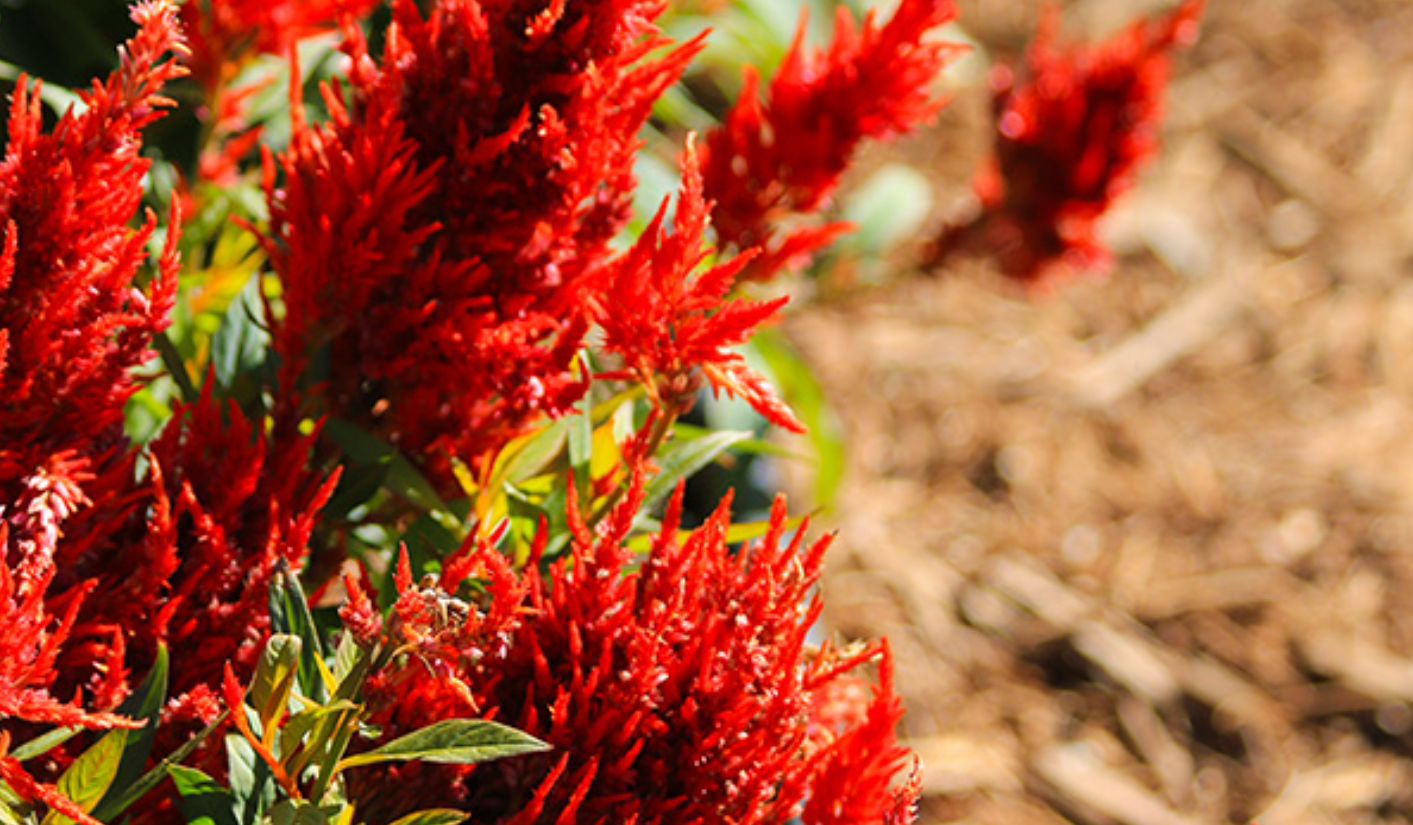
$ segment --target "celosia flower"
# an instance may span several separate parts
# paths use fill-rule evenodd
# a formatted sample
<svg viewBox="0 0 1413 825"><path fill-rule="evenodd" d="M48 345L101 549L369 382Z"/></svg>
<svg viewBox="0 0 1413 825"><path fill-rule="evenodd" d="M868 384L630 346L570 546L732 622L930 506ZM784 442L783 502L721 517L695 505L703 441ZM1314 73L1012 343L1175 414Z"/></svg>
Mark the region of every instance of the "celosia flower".
<svg viewBox="0 0 1413 825"><path fill-rule="evenodd" d="M478 824L619 823L691 825L788 822L799 815L807 825L864 825L907 819L914 791L889 791L888 782L908 760L893 738L899 708L892 692L886 648L849 657L809 646L805 639L821 608L811 592L828 539L805 546L802 532L787 540L783 506L777 502L767 536L734 554L726 544L727 504L683 541L678 535L681 495L674 496L646 559L637 556L623 544L642 495L638 486L594 534L571 514L572 552L551 567L547 584L530 565L523 603L511 601L518 591L504 587L474 617L479 631L474 654L454 657L458 687L431 676L421 663L409 662L372 678L367 695L376 721L390 738L437 719L476 713L519 728L554 746L552 752L468 768L421 764L350 771L350 795L369 822L389 822L427 798L468 811ZM882 655L881 680L872 698L858 696L845 708L837 686L856 678L849 672L865 659ZM436 592L456 592L459 573L439 578ZM394 782L402 793L385 793Z"/></svg>
<svg viewBox="0 0 1413 825"><path fill-rule="evenodd" d="M34 722L112 726L115 716L83 713L77 700L66 705L46 698L46 690L86 685L92 707L112 708L125 692L122 637L105 630L105 654L84 658L78 676L64 680L58 670L59 645L76 627L81 602L94 585L73 574L68 566L102 541L125 519L132 497L132 459L122 435L122 407L136 388L128 370L150 358L149 339L166 326L175 288L177 227L172 226L154 278L145 291L135 284L156 219L135 230L128 225L138 211L147 162L139 157L140 131L171 103L160 94L163 84L184 71L165 56L182 50L174 7L146 1L132 8L140 32L121 49L119 70L83 95L84 107L67 111L49 134L43 132L38 96L22 77L13 96L6 153L0 171L0 439L0 535L4 558L1 606L7 626L20 630L8 638L0 678L0 714Z"/></svg>
<svg viewBox="0 0 1413 825"><path fill-rule="evenodd" d="M774 393L763 377L748 367L743 356L729 348L745 343L760 324L770 319L788 298L759 302L727 298L737 276L753 256L749 252L699 273L694 270L709 255L701 240L708 224L709 203L703 199L701 174L690 140L681 163L683 183L673 220L673 233L664 230L666 200L634 246L607 266L605 290L595 303L595 320L603 332L603 350L622 357L624 368L599 377L635 379L645 385L658 407L675 414L691 404L700 379L696 377L698 369L715 390L742 397L771 422L798 432L804 428Z"/></svg>
<svg viewBox="0 0 1413 825"><path fill-rule="evenodd" d="M277 186L273 167L266 178L272 218L266 248L283 285L284 314L275 322L275 347L284 362L284 388L309 393L314 406L360 422L437 468L448 454L471 458L498 446L538 415L563 412L583 391L586 381L574 362L585 330L584 291L629 212L637 133L661 91L675 79L696 47L692 43L653 59L650 19L661 11L661 0L599 4L439 2L425 19L410 0L397 0L381 59L374 59L356 33L350 33L352 109L344 108L335 89L326 93L332 121L315 129L298 118L290 149L279 161L286 179Z"/></svg>
<svg viewBox="0 0 1413 825"><path fill-rule="evenodd" d="M980 172L975 187L984 211L976 224L962 231L977 235L972 241L996 256L1004 272L1031 283L1067 271L1099 270L1108 265L1112 256L1096 235L1096 223L1113 201L1131 187L1137 171L1156 149L1172 49L1194 41L1204 0L1187 0L1161 19L1138 21L1101 46L1054 46L1060 19L1057 7L1048 7L1026 56L1026 76L1019 83L1009 67L997 67L991 78L997 114L996 154ZM941 253L962 240L955 229L943 239Z"/></svg>
<svg viewBox="0 0 1413 825"><path fill-rule="evenodd" d="M769 86L764 103L759 99L757 74L748 66L741 95L721 126L708 135L704 168L706 195L715 202L712 220L722 244L741 250L760 246L766 253L751 269L760 278L825 244L846 227L838 224L797 229L780 236L779 224L787 215L816 211L832 193L860 142L902 134L932 116L945 102L930 91L935 78L958 48L952 44L928 41L927 36L956 16L953 0L903 0L887 23L879 27L870 11L858 31L846 6L839 6L834 39L827 49L810 53L804 49L803 24Z"/></svg>
<svg viewBox="0 0 1413 825"><path fill-rule="evenodd" d="M77 698L67 703L59 701L48 691L57 674L56 660L74 622L77 609L91 585L79 585L75 593L66 594L69 607L63 616L51 616L45 602L46 590L53 576L52 567L36 575L23 558L13 573L9 564L0 564L0 621L7 630L0 644L0 720L12 719L58 725L103 728L135 724L114 714L87 712ZM8 525L0 521L0 548L8 553L15 548L8 541ZM120 655L115 661L106 663L121 670L122 660Z"/></svg>
<svg viewBox="0 0 1413 825"><path fill-rule="evenodd" d="M298 569L305 559L317 512L331 493L337 478L317 479L306 468L310 437L276 451L235 406L212 400L208 390L194 405L178 404L166 429L151 444L146 518L102 553L81 560L74 572L99 581L82 614L81 627L102 635L114 628L126 634L130 665L142 672L149 664L159 641L184 652L170 665L169 692L175 697L197 687L218 685L224 664L233 663L243 678L249 674L269 629L268 593L271 576L282 567ZM75 653L90 654L99 646L91 643Z"/></svg>
<svg viewBox="0 0 1413 825"><path fill-rule="evenodd" d="M171 102L159 95L163 84L183 71L162 56L181 48L173 9L161 3L141 3L133 9L141 31L121 52L120 69L84 95L84 109L67 111L50 134L43 133L39 99L23 78L12 97L7 152L0 166L0 376L0 502L17 500L19 480L51 457L74 449L73 461L99 458L120 440L123 405L136 388L127 371L149 359L149 338L166 326L176 286L175 226L151 284L144 291L134 284L156 222L154 215L136 232L128 225L137 212L148 162L139 157L140 131Z"/></svg>

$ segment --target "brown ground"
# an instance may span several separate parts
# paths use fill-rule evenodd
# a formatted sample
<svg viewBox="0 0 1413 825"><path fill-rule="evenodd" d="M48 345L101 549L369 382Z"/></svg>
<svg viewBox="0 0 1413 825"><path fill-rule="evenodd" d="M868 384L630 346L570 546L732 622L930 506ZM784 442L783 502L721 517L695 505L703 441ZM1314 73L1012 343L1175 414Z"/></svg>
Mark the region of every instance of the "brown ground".
<svg viewBox="0 0 1413 825"><path fill-rule="evenodd" d="M1202 42L1178 59L1163 154L1110 224L1121 261L1109 278L1026 298L977 262L796 313L786 328L826 384L848 429L851 456L836 515L841 534L825 587L829 620L844 636L890 636L909 713L902 731L926 762L924 823L1294 823L1413 822L1413 382L1413 4L1400 0L1211 0ZM947 202L964 193L987 103L976 86L962 87L935 131L900 147L933 167ZM1017 44L1034 18L1034 2L973 0L962 5L968 32L988 46ZM1144 4L1117 0L1071 3L1073 32L1104 32Z"/></svg>

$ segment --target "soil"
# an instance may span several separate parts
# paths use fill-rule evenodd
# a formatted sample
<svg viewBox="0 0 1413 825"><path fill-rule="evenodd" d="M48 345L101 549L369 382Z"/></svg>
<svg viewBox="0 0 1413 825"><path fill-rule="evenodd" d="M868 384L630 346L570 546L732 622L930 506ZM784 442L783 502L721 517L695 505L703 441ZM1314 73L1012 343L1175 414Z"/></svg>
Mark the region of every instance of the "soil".
<svg viewBox="0 0 1413 825"><path fill-rule="evenodd" d="M900 732L923 759L923 823L1392 823L1413 821L1413 401L1413 3L1402 0L1212 0L1199 44L1176 58L1162 152L1106 224L1119 261L1109 275L1025 294L981 261L952 262L943 273L919 273L901 252L898 277L886 286L821 297L789 318L784 329L825 383L848 436L847 472L829 520L840 531L824 586L829 625L843 638L889 636L908 713ZM964 1L962 25L981 47L972 69L957 67L953 102L931 131L885 150L919 162L938 183L937 226L961 204L990 119L979 55L1016 50L1035 23L1036 2ZM1156 4L1097 0L1066 5L1067 33L1097 37Z"/></svg>

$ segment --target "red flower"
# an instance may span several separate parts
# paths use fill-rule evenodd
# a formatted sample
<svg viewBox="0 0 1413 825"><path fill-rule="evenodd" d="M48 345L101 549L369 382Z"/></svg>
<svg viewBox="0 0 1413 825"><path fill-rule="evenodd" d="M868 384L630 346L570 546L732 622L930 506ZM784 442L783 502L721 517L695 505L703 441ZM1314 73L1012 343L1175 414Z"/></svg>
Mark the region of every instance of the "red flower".
<svg viewBox="0 0 1413 825"><path fill-rule="evenodd" d="M173 9L157 2L133 7L141 32L122 49L120 70L84 95L85 110L66 112L51 134L43 134L39 99L23 78L13 96L6 153L0 165L0 374L0 501L13 499L19 474L70 448L95 459L119 438L123 405L136 388L127 371L147 360L150 337L166 327L176 285L175 226L151 285L145 291L134 285L138 270L147 261L146 245L155 227L154 215L136 232L128 225L137 212L148 162L139 157L140 129L159 117L170 101L160 96L161 86L183 70L162 56L181 47Z"/></svg>
<svg viewBox="0 0 1413 825"><path fill-rule="evenodd" d="M522 580L529 596L515 603L516 589L502 588L484 611L472 607L480 640L471 656L464 649L453 661L457 685L430 676L422 664L411 662L374 677L368 693L375 721L389 738L440 718L478 713L522 729L555 747L547 754L464 768L414 764L350 772L351 796L370 822L389 822L426 798L463 808L479 823L634 823L638 825L784 823L801 814L808 825L865 825L905 817L914 795L888 791L888 781L907 760L892 738L899 707L892 693L886 648L847 657L805 642L820 609L811 592L828 539L805 546L802 532L787 540L783 505L777 502L766 537L735 554L726 545L727 505L683 541L678 536L679 490L645 559L623 546L641 494L632 494L594 534L574 520L571 558L553 564L547 584L533 571ZM859 663L881 654L883 677L872 699L835 690ZM458 579L443 574L434 593L456 592ZM492 634L484 622L492 615L503 617ZM392 782L404 791L394 797L384 791Z"/></svg>
<svg viewBox="0 0 1413 825"><path fill-rule="evenodd" d="M670 234L663 229L666 201L632 248L612 262L605 271L606 288L595 304L595 320L603 331L603 351L621 356L624 369L600 375L605 378L631 378L645 385L658 407L675 413L690 405L701 373L715 390L745 398L760 414L779 425L800 433L804 428L760 375L748 367L743 357L729 348L745 343L760 324L770 319L788 298L759 302L726 298L742 269L753 257L753 251L699 273L693 272L709 253L702 243L711 205L702 198L702 177L690 140L681 163L683 182Z"/></svg>
<svg viewBox="0 0 1413 825"><path fill-rule="evenodd" d="M817 211L835 188L857 146L865 139L887 138L907 131L930 118L945 102L933 96L930 86L957 48L951 44L926 41L926 36L956 16L952 0L903 0L892 17L880 28L870 12L857 32L848 9L840 5L834 39L827 49L808 54L803 46L804 24L769 86L764 105L757 95L758 75L748 67L742 92L722 126L709 134L704 168L706 195L716 202L712 220L722 243L742 250L760 245L766 254L751 270L762 278L828 242L846 226L836 224L795 230L778 238L780 220L790 214Z"/></svg>
<svg viewBox="0 0 1413 825"><path fill-rule="evenodd" d="M296 391L301 374L311 400L369 427L437 467L448 454L471 458L496 447L539 415L563 412L582 393L587 380L576 366L576 353L588 325L582 303L593 273L608 258L608 243L628 217L637 134L653 103L697 48L692 43L654 59L643 58L661 42L647 35L662 2L477 4L466 0L444 0L425 19L410 0L398 0L381 59L374 59L358 35L350 33L352 109L345 109L332 89L326 96L333 120L317 129L298 121L290 149L280 160L286 181L278 186L271 168L267 187L272 219L266 248L283 284L284 316L275 324L276 348L285 362L285 388Z"/></svg>
<svg viewBox="0 0 1413 825"><path fill-rule="evenodd" d="M330 494L337 478L316 479L305 467L312 437L275 451L233 404L220 404L212 399L208 391L197 403L177 406L167 427L150 446L150 466L144 499L145 517L134 517L126 533L113 538L112 545L75 565L74 573L99 583L82 612L80 626L100 640L118 630L125 634L130 666L141 673L149 666L159 641L183 652L172 660L168 692L175 697L198 687L218 685L224 665L231 662L243 678L248 675L269 631L268 592L271 576L282 567L298 570L306 556L317 513ZM103 648L95 641L71 651L74 664Z"/></svg>
<svg viewBox="0 0 1413 825"><path fill-rule="evenodd" d="M105 539L125 519L132 495L132 458L122 433L122 407L136 388L128 370L150 358L149 340L166 326L175 291L177 226L172 226L154 278L145 291L135 285L156 220L150 213L142 229L129 228L140 201L147 162L139 157L140 131L171 103L160 95L163 84L184 71L164 56L182 50L173 7L147 1L132 8L140 32L121 49L119 70L83 95L84 109L65 112L51 133L43 133L38 97L22 77L13 98L6 155L0 166L0 406L0 536L4 536L0 611L17 634L7 638L0 678L0 714L36 722L112 726L115 716L83 713L77 700L66 705L46 697L57 681L67 691L86 683L93 707L112 708L125 692L122 639L109 631L104 655L83 660L79 677L59 680L59 645L73 631L81 603L94 584L72 574L68 565Z"/></svg>
<svg viewBox="0 0 1413 825"><path fill-rule="evenodd" d="M1194 41L1204 0L1188 0L1156 21L1140 20L1100 46L1053 46L1060 20L1057 7L1049 6L1026 56L1027 77L1018 83L1010 68L998 67L991 80L996 97L997 131L995 155L978 177L975 188L985 210L977 225L966 230L980 232L980 244L997 255L1004 272L1031 283L1060 272L1101 269L1109 264L1111 255L1096 236L1096 223L1113 201L1131 187L1138 169L1156 151L1171 50Z"/></svg>

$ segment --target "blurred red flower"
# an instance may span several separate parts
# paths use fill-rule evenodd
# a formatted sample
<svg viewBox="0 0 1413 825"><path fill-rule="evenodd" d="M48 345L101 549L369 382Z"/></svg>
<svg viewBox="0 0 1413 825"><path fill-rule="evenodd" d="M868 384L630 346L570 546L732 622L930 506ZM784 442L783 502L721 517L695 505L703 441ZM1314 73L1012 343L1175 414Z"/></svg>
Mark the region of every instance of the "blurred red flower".
<svg viewBox="0 0 1413 825"><path fill-rule="evenodd" d="M1009 67L997 67L991 78L997 114L996 153L978 175L975 188L984 210L977 224L963 231L980 233L977 242L996 256L1004 272L1031 283L1059 273L1103 269L1112 256L1096 235L1096 223L1114 201L1131 187L1138 170L1156 150L1172 50L1195 41L1204 0L1186 0L1159 20L1140 20L1099 46L1054 46L1061 18L1057 7L1048 7L1026 56L1026 74L1019 80Z"/></svg>

